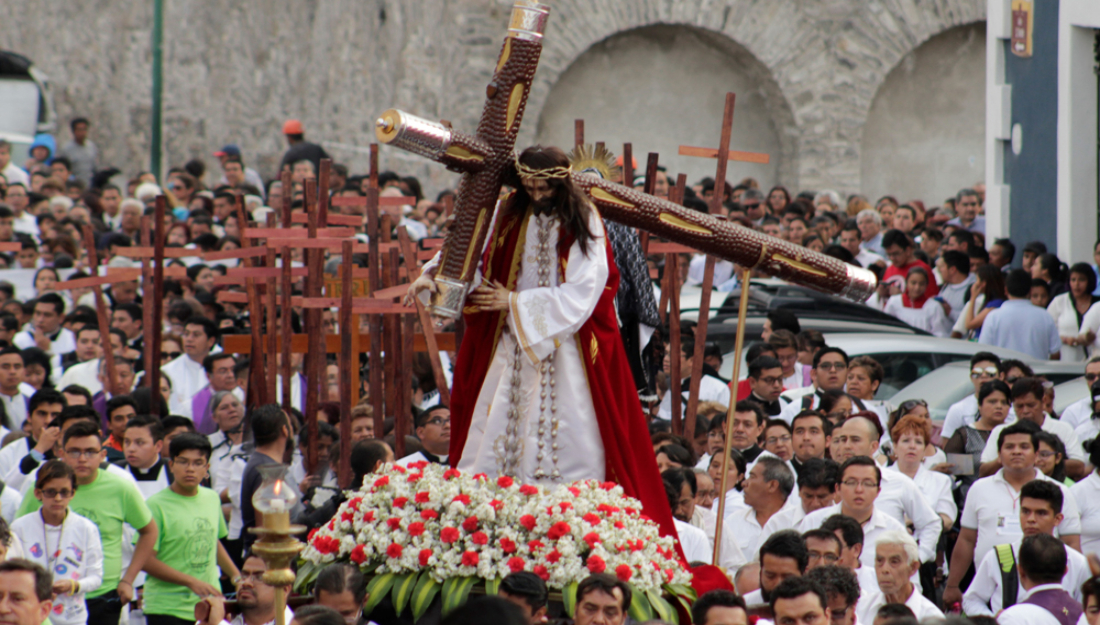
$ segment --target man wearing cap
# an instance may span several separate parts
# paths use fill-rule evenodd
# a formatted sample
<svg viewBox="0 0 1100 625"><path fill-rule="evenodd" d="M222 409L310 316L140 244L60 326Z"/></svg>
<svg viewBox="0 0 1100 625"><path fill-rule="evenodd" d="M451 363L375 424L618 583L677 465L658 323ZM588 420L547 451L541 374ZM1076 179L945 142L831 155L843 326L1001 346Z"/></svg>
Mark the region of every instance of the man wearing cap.
<svg viewBox="0 0 1100 625"><path fill-rule="evenodd" d="M230 157L242 158L240 148L235 144L227 144L212 155L218 158L224 172L226 163ZM244 182L249 185L253 186L263 194L265 193L265 186L262 178L255 170L249 167L244 167ZM223 176L218 180L218 185L226 185L230 184L223 172ZM243 158L241 162L243 165Z"/></svg>
<svg viewBox="0 0 1100 625"><path fill-rule="evenodd" d="M313 163L315 173L320 171L320 159L330 158L323 148L316 144L304 140L304 131L302 123L296 119L291 119L284 122L283 132L290 146L284 155L280 167L281 171L299 161L307 160Z"/></svg>

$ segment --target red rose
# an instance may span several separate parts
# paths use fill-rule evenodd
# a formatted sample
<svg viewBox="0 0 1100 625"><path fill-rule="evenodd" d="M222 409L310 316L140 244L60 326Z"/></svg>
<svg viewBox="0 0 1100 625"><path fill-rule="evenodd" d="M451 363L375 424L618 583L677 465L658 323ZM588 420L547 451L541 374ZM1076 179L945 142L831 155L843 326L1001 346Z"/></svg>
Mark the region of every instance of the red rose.
<svg viewBox="0 0 1100 625"><path fill-rule="evenodd" d="M399 465L394 465L392 468L393 471L401 474L405 474L408 470L406 468Z"/></svg>
<svg viewBox="0 0 1100 625"><path fill-rule="evenodd" d="M608 491L609 491L615 488L616 484L613 482L608 481L607 482L603 482L600 486L603 490Z"/></svg>
<svg viewBox="0 0 1100 625"><path fill-rule="evenodd" d="M403 552L403 548L400 544L394 543L387 547L386 553L388 557L393 559L400 558Z"/></svg>
<svg viewBox="0 0 1100 625"><path fill-rule="evenodd" d="M572 487L568 487L568 489L574 496L578 496L580 495L580 491L578 488L574 487L570 486Z"/></svg>
<svg viewBox="0 0 1100 625"><path fill-rule="evenodd" d="M563 513L573 508L572 504L568 502L563 502L559 503L559 505L560 510L561 509L562 514Z"/></svg>
<svg viewBox="0 0 1100 625"><path fill-rule="evenodd" d="M499 511L503 508L504 504L502 501L494 499L489 504L494 510Z"/></svg>
<svg viewBox="0 0 1100 625"><path fill-rule="evenodd" d="M362 497L357 497L352 499L348 503L348 507L358 512L359 506L362 502Z"/></svg>
<svg viewBox="0 0 1100 625"><path fill-rule="evenodd" d="M546 560L552 564L555 564L561 559L562 555L557 549L553 549L546 557Z"/></svg>
<svg viewBox="0 0 1100 625"><path fill-rule="evenodd" d="M401 524L401 518L394 517L387 520L387 524L391 530L395 530L400 528Z"/></svg>
<svg viewBox="0 0 1100 625"><path fill-rule="evenodd" d="M537 525L537 520L534 516L530 515L525 515L520 518L520 522L523 527L529 531L533 531Z"/></svg>
<svg viewBox="0 0 1100 625"><path fill-rule="evenodd" d="M602 542L600 536L595 532L590 532L583 537L584 542L586 542L590 548L594 547L598 543Z"/></svg>
<svg viewBox="0 0 1100 625"><path fill-rule="evenodd" d="M598 525L601 521L600 517L596 514L592 513L587 513L582 517L584 521L592 525Z"/></svg>
<svg viewBox="0 0 1100 625"><path fill-rule="evenodd" d="M312 542L314 537L319 530L319 528L315 528L309 532L307 536L307 542L313 543Z"/></svg>
<svg viewBox="0 0 1100 625"><path fill-rule="evenodd" d="M428 566L429 561L433 554L432 549L422 549L419 553L419 563L422 568Z"/></svg>
<svg viewBox="0 0 1100 625"><path fill-rule="evenodd" d="M422 518L426 521L430 521L438 518L439 514L434 510L423 510L420 514L421 518Z"/></svg>
<svg viewBox="0 0 1100 625"><path fill-rule="evenodd" d="M333 519L328 522L326 526L328 530L333 531L335 528L335 520Z"/></svg>
<svg viewBox="0 0 1100 625"><path fill-rule="evenodd" d="M488 481L488 477L487 474L483 473L478 473L473 476L474 481Z"/></svg>
<svg viewBox="0 0 1100 625"><path fill-rule="evenodd" d="M644 548L644 544L642 540L638 540L630 543L630 548L632 552L636 552L641 550Z"/></svg>
<svg viewBox="0 0 1100 625"><path fill-rule="evenodd" d="M629 565L623 564L616 567L615 572L616 575L621 581L628 582L631 578L633 574L633 569Z"/></svg>
<svg viewBox="0 0 1100 625"><path fill-rule="evenodd" d="M538 494L539 490L536 486L525 484L520 487L520 492L525 495L530 496Z"/></svg>
<svg viewBox="0 0 1100 625"><path fill-rule="evenodd" d="M632 516L637 514L637 512L634 508L630 507L625 507L625 511L627 514Z"/></svg>
<svg viewBox="0 0 1100 625"><path fill-rule="evenodd" d="M552 540L556 540L570 533L572 528L565 522L558 522L553 524L547 532L547 536Z"/></svg>
<svg viewBox="0 0 1100 625"><path fill-rule="evenodd" d="M425 460L415 461L406 465L410 468L420 470L426 468L429 464L429 462Z"/></svg>
<svg viewBox="0 0 1100 625"><path fill-rule="evenodd" d="M356 564L361 566L366 559L366 556L364 550L364 546L360 544L355 546L350 555L350 559Z"/></svg>
<svg viewBox="0 0 1100 625"><path fill-rule="evenodd" d="M451 501L456 502L460 502L466 505L469 505L471 501L469 496L465 494L459 494Z"/></svg>
<svg viewBox="0 0 1100 625"><path fill-rule="evenodd" d="M461 562L463 566L474 567L478 565L479 559L478 553L471 551L465 551L462 556Z"/></svg>
<svg viewBox="0 0 1100 625"><path fill-rule="evenodd" d="M498 478L497 485L502 488L508 488L513 486L514 482L513 478L505 475Z"/></svg>
<svg viewBox="0 0 1100 625"><path fill-rule="evenodd" d="M423 473L413 473L409 474L406 481L411 484L417 482L423 478Z"/></svg>
<svg viewBox="0 0 1100 625"><path fill-rule="evenodd" d="M548 569L544 566L540 565L536 565L533 570L534 573L544 581L548 581L550 577Z"/></svg>
<svg viewBox="0 0 1100 625"><path fill-rule="evenodd" d="M351 511L346 511L341 514L341 521L350 523L354 521L354 515Z"/></svg>
<svg viewBox="0 0 1100 625"><path fill-rule="evenodd" d="M586 560L586 565L590 572L596 574L603 573L606 568L606 563L599 555L592 555Z"/></svg>
<svg viewBox="0 0 1100 625"><path fill-rule="evenodd" d="M444 472L443 478L446 480L450 480L453 478L459 477L462 474L458 470L454 469L449 469Z"/></svg>
<svg viewBox="0 0 1100 625"><path fill-rule="evenodd" d="M375 512L372 510L367 510L363 516L364 522L373 522L375 518Z"/></svg>
<svg viewBox="0 0 1100 625"><path fill-rule="evenodd" d="M415 498L416 503L426 503L430 501L430 493L426 491L423 491L416 493Z"/></svg>
<svg viewBox="0 0 1100 625"><path fill-rule="evenodd" d="M673 582L675 571L671 569L667 569L664 571L666 579L668 583L672 583Z"/></svg>
<svg viewBox="0 0 1100 625"><path fill-rule="evenodd" d="M486 545L488 542L488 536L484 532L478 531L472 535L472 542L477 545Z"/></svg>
<svg viewBox="0 0 1100 625"><path fill-rule="evenodd" d="M409 500L405 497L396 497L393 502L393 508L403 508Z"/></svg>
<svg viewBox="0 0 1100 625"><path fill-rule="evenodd" d="M468 532L473 532L477 530L479 526L479 521L476 516L469 516L462 524L462 528Z"/></svg>
<svg viewBox="0 0 1100 625"><path fill-rule="evenodd" d="M419 522L413 522L408 526L407 530L410 536L416 537L422 535L425 531L425 527L423 523Z"/></svg>
<svg viewBox="0 0 1100 625"><path fill-rule="evenodd" d="M510 539L505 537L500 539L499 543L502 550L505 554L515 553L517 549L515 542Z"/></svg>
<svg viewBox="0 0 1100 625"><path fill-rule="evenodd" d="M545 548L545 544L541 541L537 539L528 542L528 548L531 553L534 554L541 550Z"/></svg>
<svg viewBox="0 0 1100 625"><path fill-rule="evenodd" d="M525 567L525 563L523 559L519 557L511 557L507 562L509 568L513 573L523 571Z"/></svg>
<svg viewBox="0 0 1100 625"><path fill-rule="evenodd" d="M389 484L389 476L383 476L374 481L373 488L376 489L383 487Z"/></svg>
<svg viewBox="0 0 1100 625"><path fill-rule="evenodd" d="M621 521L615 521L613 526L617 529L623 529L625 528L625 524Z"/></svg>
<svg viewBox="0 0 1100 625"><path fill-rule="evenodd" d="M451 527L444 527L440 533L440 540L447 544L451 544L457 541L460 535L458 529Z"/></svg>
<svg viewBox="0 0 1100 625"><path fill-rule="evenodd" d="M546 514L548 515L552 515L556 512L553 506L548 506L546 510Z"/></svg>

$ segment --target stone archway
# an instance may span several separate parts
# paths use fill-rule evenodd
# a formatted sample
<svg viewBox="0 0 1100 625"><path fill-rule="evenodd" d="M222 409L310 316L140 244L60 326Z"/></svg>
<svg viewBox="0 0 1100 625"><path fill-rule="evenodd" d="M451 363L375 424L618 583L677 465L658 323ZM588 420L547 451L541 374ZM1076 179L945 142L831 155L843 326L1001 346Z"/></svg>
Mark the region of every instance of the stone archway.
<svg viewBox="0 0 1100 625"><path fill-rule="evenodd" d="M690 183L714 173L715 161L677 156L677 145L717 146L726 91L737 93L733 132L733 149L769 153L772 157L770 164L730 163L728 178L732 184L746 176L754 176L765 188L782 180L793 181L797 166L793 136L793 117L770 71L746 49L723 35L690 26L654 25L617 33L589 47L562 72L546 96L537 124L536 141L565 147L573 145L573 119L585 119L587 142L604 141L617 154L625 141L631 142L640 168L644 168L646 152L658 152L670 173L686 173Z"/></svg>
<svg viewBox="0 0 1100 625"><path fill-rule="evenodd" d="M984 21L951 28L931 38L902 58L881 83L871 104L862 136L861 169L862 190L872 202L881 195L892 194L900 200L921 199L929 206L936 206L962 188L968 187L985 178L985 78L986 34Z"/></svg>

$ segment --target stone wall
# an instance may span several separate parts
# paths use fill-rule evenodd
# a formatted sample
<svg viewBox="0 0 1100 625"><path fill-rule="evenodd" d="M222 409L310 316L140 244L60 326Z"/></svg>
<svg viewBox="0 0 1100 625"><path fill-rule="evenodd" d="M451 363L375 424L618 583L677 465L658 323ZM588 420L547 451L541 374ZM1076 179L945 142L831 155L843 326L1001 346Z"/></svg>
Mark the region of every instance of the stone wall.
<svg viewBox="0 0 1100 625"><path fill-rule="evenodd" d="M462 128L474 128L510 13L511 0L253 0L167 0L165 25L165 163L178 164L197 155L212 163L211 153L224 143L240 143L250 164L271 176L285 146L279 130L284 119L297 116L306 126L307 138L365 148L373 139L372 122L377 113L393 105L430 118L445 118ZM708 98L738 85L732 73L751 77L761 110L771 111L769 150L776 149L775 176L791 187L853 191L865 188L861 155L864 128L877 91L900 60L930 38L953 27L985 20L985 0L554 0L543 56L520 139L525 144L550 131L547 122L570 119L569 110L555 110L555 88L582 55L605 40L634 30L674 26L689 34L667 32L672 41L687 36L742 64L736 68L684 67ZM36 3L10 3L0 33L0 46L27 55L52 77L60 119L82 114L93 119L93 134L107 161L131 173L148 164L152 3L145 0L44 0ZM394 151L382 150L382 166L421 176L431 190L452 182L450 174ZM333 147L332 155L358 172L366 167L365 153ZM699 115L699 125L716 127L720 102L702 111L685 110L684 115ZM611 71L606 78L607 90L618 89L617 75ZM601 130L589 124L589 136L596 138Z"/></svg>

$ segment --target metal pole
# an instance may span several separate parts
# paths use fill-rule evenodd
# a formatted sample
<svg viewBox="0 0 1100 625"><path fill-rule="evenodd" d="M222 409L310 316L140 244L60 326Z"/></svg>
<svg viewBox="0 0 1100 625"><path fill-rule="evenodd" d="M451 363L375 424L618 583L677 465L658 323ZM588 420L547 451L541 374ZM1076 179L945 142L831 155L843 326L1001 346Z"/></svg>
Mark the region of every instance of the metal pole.
<svg viewBox="0 0 1100 625"><path fill-rule="evenodd" d="M153 0L152 64L152 85L150 170L159 182L162 172L162 104L163 84L162 80L163 60L163 27L164 19L163 4L164 0Z"/></svg>

